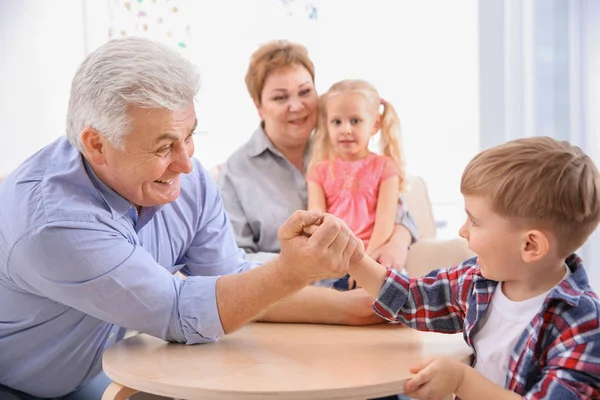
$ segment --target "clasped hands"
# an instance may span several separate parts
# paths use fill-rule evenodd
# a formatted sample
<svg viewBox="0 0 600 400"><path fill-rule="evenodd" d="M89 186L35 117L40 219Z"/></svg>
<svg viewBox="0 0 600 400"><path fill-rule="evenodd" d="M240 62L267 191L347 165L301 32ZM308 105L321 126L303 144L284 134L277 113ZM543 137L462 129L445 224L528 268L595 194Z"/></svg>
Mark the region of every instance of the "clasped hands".
<svg viewBox="0 0 600 400"><path fill-rule="evenodd" d="M289 278L304 280L308 283L323 279L342 277L348 273L350 264L361 260L364 255L364 247L362 241L353 234L344 221L330 214L319 212L298 210L292 214L280 228L278 232L281 249L279 260Z"/></svg>

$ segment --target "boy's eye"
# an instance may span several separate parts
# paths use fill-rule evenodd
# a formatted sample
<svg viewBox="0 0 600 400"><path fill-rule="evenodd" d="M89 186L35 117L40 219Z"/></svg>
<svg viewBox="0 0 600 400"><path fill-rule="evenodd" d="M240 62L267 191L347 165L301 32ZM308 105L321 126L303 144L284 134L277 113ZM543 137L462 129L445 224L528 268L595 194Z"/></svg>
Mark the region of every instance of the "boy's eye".
<svg viewBox="0 0 600 400"><path fill-rule="evenodd" d="M338 119L334 119L330 122L334 125L338 125L341 124L341 121Z"/></svg>
<svg viewBox="0 0 600 400"><path fill-rule="evenodd" d="M360 123L361 120L357 118L353 118L351 121L352 124L356 124Z"/></svg>

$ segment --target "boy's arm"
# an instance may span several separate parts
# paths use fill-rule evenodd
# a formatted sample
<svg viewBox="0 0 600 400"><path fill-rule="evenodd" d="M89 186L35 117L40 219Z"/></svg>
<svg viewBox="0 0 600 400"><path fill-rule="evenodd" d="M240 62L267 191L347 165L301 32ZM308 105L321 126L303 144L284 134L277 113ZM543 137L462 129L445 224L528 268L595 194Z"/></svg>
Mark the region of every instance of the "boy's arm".
<svg viewBox="0 0 600 400"><path fill-rule="evenodd" d="M597 309L593 310L589 305L582 299L577 307L580 311L579 315L561 311L555 328L562 331L560 337L552 341L552 343L542 356L542 369L541 378L527 393L527 399L600 399L600 326Z"/></svg>
<svg viewBox="0 0 600 400"><path fill-rule="evenodd" d="M452 333L462 332L465 315L466 305L471 289L470 260L452 269L433 271L420 279L411 279L393 269L386 269L366 255L359 261L351 264L349 273L368 293L376 299L373 306L374 311L385 319L392 321L398 321L406 325L419 330Z"/></svg>
<svg viewBox="0 0 600 400"><path fill-rule="evenodd" d="M377 202L376 213L373 232L370 238L366 252L369 256L373 256L374 252L387 242L394 232L395 224L395 218L398 204L399 182L397 175L393 175L380 184Z"/></svg>

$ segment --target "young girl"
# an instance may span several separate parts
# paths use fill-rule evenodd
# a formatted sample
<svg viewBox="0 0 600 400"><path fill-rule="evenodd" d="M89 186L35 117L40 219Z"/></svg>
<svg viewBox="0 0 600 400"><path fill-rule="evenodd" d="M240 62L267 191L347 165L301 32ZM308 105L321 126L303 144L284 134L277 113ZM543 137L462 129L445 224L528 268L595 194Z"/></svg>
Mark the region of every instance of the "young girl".
<svg viewBox="0 0 600 400"><path fill-rule="evenodd" d="M358 237L364 242L366 253L370 256L389 239L393 232L399 195L403 189L404 173L400 145L398 116L390 103L382 99L372 85L362 80L344 80L333 85L319 100L319 122L312 144L312 156L308 168L308 209L328 212L342 218ZM371 152L368 147L370 138L381 130L380 155ZM343 279L335 287L346 289ZM380 115L380 106L383 111Z"/></svg>

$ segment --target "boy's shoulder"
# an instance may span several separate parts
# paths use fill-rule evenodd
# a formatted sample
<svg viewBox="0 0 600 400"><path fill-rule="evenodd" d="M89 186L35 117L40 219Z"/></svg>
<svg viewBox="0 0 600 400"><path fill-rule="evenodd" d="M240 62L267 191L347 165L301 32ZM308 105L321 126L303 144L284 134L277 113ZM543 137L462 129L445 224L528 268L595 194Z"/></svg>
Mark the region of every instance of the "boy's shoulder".
<svg viewBox="0 0 600 400"><path fill-rule="evenodd" d="M574 326L580 331L596 331L600 336L600 301L597 294L590 285L582 260L575 253L565 260L570 272L569 276L559 283L549 296L549 310L554 316L555 323L554 324L559 331L564 331L571 330Z"/></svg>

